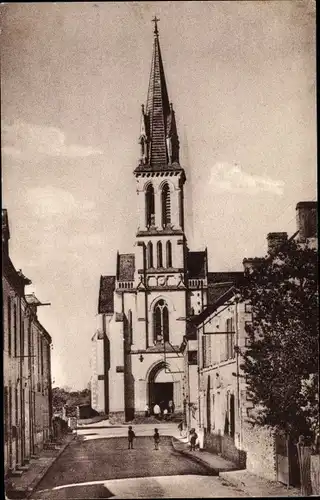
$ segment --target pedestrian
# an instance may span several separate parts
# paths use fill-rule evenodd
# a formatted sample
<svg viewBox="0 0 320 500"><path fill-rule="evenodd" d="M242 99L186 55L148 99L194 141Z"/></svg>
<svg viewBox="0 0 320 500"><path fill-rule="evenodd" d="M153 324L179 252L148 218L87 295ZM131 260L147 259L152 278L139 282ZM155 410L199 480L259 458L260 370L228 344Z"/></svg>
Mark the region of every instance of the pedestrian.
<svg viewBox="0 0 320 500"><path fill-rule="evenodd" d="M180 432L180 436L182 436L183 426L183 421L181 420L178 425L178 429Z"/></svg>
<svg viewBox="0 0 320 500"><path fill-rule="evenodd" d="M154 406L153 411L156 418L160 418L159 417L161 411L159 405L156 403Z"/></svg>
<svg viewBox="0 0 320 500"><path fill-rule="evenodd" d="M168 410L166 407L163 412L164 418L164 420L167 420L168 414Z"/></svg>
<svg viewBox="0 0 320 500"><path fill-rule="evenodd" d="M159 446L160 436L157 428L155 428L154 431L154 449L157 450L159 449Z"/></svg>
<svg viewBox="0 0 320 500"><path fill-rule="evenodd" d="M133 441L136 436L135 435L134 431L132 430L132 426L129 426L128 431L128 449L133 449Z"/></svg>
<svg viewBox="0 0 320 500"><path fill-rule="evenodd" d="M174 405L172 400L170 400L168 404L169 412L171 414L175 413L174 412Z"/></svg>
<svg viewBox="0 0 320 500"><path fill-rule="evenodd" d="M194 429L192 433L191 432L190 443L190 449L191 451L195 451L196 447L196 443L198 436Z"/></svg>
<svg viewBox="0 0 320 500"><path fill-rule="evenodd" d="M161 417L162 419L163 415L165 405L164 401L161 401L160 404Z"/></svg>
<svg viewBox="0 0 320 500"><path fill-rule="evenodd" d="M149 405L147 403L145 406L145 417L149 417L150 413Z"/></svg>

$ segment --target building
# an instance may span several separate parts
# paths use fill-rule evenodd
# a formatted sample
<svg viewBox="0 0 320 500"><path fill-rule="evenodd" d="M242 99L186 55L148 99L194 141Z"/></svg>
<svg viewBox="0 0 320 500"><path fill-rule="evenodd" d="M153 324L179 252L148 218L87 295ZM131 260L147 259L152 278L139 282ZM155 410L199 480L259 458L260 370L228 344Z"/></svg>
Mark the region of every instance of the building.
<svg viewBox="0 0 320 500"><path fill-rule="evenodd" d="M111 276L101 276L98 311L100 320L99 331L93 338L92 403L94 409L122 419L130 420L144 411L146 403L152 407L156 402L165 406L172 400L177 413L184 411L183 377L184 373L184 357L180 348L187 331L188 318L199 313L207 303L209 290L216 277L214 273L209 273L207 251L190 251L186 241L184 218L184 189L186 178L184 167L180 164L178 131L174 109L169 100L159 41L158 27L155 20L153 53L146 106L142 106L139 140L140 148L140 158L134 172L138 205L136 240L133 253L117 254L116 273ZM101 364L101 354L104 358Z"/></svg>
<svg viewBox="0 0 320 500"><path fill-rule="evenodd" d="M30 304L29 296L25 294L25 286L31 284L30 280L23 275L21 271L16 270L9 256L9 243L10 235L7 210L2 210L2 258L3 262L2 275L3 307L3 341L4 385L4 470L5 474L14 473L30 459L42 447L45 440L49 438L51 398L51 382L50 353L51 338L39 322L36 313L37 304ZM46 417L46 424L42 421Z"/></svg>
<svg viewBox="0 0 320 500"><path fill-rule="evenodd" d="M271 480L290 480L290 473L289 461L280 464L278 448L279 441L271 429L251 425L254 408L246 392L245 378L241 376L241 357L234 348L235 344L244 350L248 341L246 326L251 320L251 304L239 302L235 288L232 284L226 285L217 290L216 299L204 309L202 313L193 319L193 343L198 352L197 361L199 370L198 385L190 396L195 402L195 417L191 424L204 431L204 447L222 455L253 473ZM317 248L316 220L317 202L299 202L297 206L297 231L290 237L304 245L307 240L312 247ZM287 233L269 233L267 237L269 259L274 258L278 250L288 239ZM265 258L243 259L244 269L249 270L258 265ZM198 401L194 400L197 391Z"/></svg>

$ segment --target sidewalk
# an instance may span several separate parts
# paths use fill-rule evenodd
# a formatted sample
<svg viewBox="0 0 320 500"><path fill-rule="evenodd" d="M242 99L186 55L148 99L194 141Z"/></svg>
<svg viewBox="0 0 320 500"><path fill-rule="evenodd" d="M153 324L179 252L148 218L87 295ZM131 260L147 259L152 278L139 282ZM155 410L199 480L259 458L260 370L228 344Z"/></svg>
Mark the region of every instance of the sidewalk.
<svg viewBox="0 0 320 500"><path fill-rule="evenodd" d="M237 470L238 468L233 462L229 461L218 455L203 450L189 451L189 445L185 438L178 438L172 437L172 444L175 450L182 454L186 455L210 469L218 475L222 472L227 471Z"/></svg>
<svg viewBox="0 0 320 500"><path fill-rule="evenodd" d="M229 461L218 455L205 451L189 451L189 446L186 438L180 437L172 437L172 444L176 451L188 456L197 462L207 467L212 473L215 472L224 481L229 484L246 493L248 497L297 497L301 496L300 489L290 487L288 488L284 485L278 482L269 481L250 473L246 470L240 469L233 462Z"/></svg>
<svg viewBox="0 0 320 500"><path fill-rule="evenodd" d="M237 471L223 472L219 475L225 481L243 491L250 497L297 497L301 496L300 489L292 487L287 488L286 486L281 483L267 480L252 474L245 470L235 470Z"/></svg>
<svg viewBox="0 0 320 500"><path fill-rule="evenodd" d="M5 480L5 484L6 498L11 499L28 499L32 493L49 469L76 436L75 432L74 434L67 434L60 442L55 445L50 445L50 447L42 450L39 455L39 457L35 459L31 459L29 465L24 467L27 468L20 477L11 477Z"/></svg>

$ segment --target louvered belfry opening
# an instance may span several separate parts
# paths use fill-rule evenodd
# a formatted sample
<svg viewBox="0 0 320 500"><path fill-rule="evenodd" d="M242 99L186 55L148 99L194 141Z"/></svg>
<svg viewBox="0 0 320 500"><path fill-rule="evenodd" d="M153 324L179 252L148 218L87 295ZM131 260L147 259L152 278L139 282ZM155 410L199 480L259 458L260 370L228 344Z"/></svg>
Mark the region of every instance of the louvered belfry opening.
<svg viewBox="0 0 320 500"><path fill-rule="evenodd" d="M169 224L171 223L171 207L170 194L170 190L168 184L165 184L162 190L161 196L162 198L162 225L165 227Z"/></svg>
<svg viewBox="0 0 320 500"><path fill-rule="evenodd" d="M155 208L154 193L154 189L152 185L153 184L149 184L146 190L146 226L149 227L155 223Z"/></svg>

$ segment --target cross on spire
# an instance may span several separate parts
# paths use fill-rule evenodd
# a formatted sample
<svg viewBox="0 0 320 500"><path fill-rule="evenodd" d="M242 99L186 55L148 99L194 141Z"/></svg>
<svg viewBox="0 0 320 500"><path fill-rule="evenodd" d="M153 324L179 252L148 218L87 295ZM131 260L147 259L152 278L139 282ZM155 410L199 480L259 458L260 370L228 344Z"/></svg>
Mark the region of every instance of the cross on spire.
<svg viewBox="0 0 320 500"><path fill-rule="evenodd" d="M156 23L155 24L154 33L156 35L158 35L158 31L157 22L161 20L155 16L152 20L152 22Z"/></svg>

